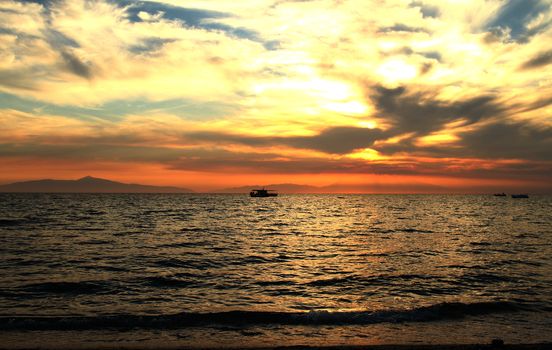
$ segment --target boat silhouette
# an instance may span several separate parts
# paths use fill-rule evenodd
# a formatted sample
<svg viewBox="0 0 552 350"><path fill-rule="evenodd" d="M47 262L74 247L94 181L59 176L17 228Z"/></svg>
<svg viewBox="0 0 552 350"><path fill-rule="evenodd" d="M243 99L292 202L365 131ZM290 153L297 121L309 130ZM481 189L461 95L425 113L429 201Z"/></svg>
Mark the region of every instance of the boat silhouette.
<svg viewBox="0 0 552 350"><path fill-rule="evenodd" d="M514 198L528 198L530 197L526 194L512 194L511 197Z"/></svg>
<svg viewBox="0 0 552 350"><path fill-rule="evenodd" d="M261 189L255 189L251 190L250 195L252 197L274 197L278 196L278 192L277 194L274 190L263 189L265 188Z"/></svg>

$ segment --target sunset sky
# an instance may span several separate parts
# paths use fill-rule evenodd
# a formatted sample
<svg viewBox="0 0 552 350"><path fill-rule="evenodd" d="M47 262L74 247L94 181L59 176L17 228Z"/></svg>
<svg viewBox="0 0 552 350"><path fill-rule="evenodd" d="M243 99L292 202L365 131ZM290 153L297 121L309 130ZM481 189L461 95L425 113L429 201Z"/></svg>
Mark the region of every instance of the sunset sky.
<svg viewBox="0 0 552 350"><path fill-rule="evenodd" d="M89 175L125 182L188 187L200 191L254 184L291 183L321 186L337 184L351 192L474 192L497 191L552 192L552 0L240 0L90 1L74 0L12 1L0 0L0 183L44 178L73 179Z"/></svg>

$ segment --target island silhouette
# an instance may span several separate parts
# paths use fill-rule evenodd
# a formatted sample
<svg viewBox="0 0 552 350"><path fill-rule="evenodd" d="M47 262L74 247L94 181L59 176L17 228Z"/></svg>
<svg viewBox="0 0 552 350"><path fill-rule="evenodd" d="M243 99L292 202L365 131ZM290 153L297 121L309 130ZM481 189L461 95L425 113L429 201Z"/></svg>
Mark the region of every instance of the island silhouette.
<svg viewBox="0 0 552 350"><path fill-rule="evenodd" d="M90 176L86 176L76 180L63 180L47 179L30 181L18 182L4 185L0 185L0 192L19 192L42 193L194 193L191 189L167 186L158 186L123 183Z"/></svg>

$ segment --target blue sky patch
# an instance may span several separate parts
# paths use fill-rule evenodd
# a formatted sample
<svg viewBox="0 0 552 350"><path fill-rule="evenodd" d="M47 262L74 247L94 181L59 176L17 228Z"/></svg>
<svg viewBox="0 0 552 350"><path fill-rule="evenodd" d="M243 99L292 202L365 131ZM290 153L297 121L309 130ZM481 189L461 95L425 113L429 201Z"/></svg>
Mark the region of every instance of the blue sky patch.
<svg viewBox="0 0 552 350"><path fill-rule="evenodd" d="M140 1L125 0L121 1L111 1L120 6L125 6L129 15L129 19L134 22L140 22L143 20L137 15L141 12L145 12L155 16L159 13L163 13L163 18L170 20L178 20L183 22L187 25L193 27L204 27L203 21L206 19L221 18L229 17L230 14L214 11L187 8L174 6L155 2L145 1Z"/></svg>
<svg viewBox="0 0 552 350"><path fill-rule="evenodd" d="M141 22L142 20L139 16L139 12L145 12L153 16L161 14L163 19L181 21L185 26L199 28L210 31L221 31L226 33L230 36L250 40L261 43L266 49L273 49L277 47L278 43L264 41L256 31L241 27L235 27L217 22L216 19L228 18L232 16L231 14L222 12L198 9L187 8L154 2L144 1L122 0L124 1L112 1L119 6L126 7L130 22Z"/></svg>
<svg viewBox="0 0 552 350"><path fill-rule="evenodd" d="M236 112L239 107L227 103L215 102L200 102L182 99L172 99L154 102L141 99L123 100L117 100L108 102L100 106L89 108L73 106L67 106L51 104L31 99L26 99L13 95L4 93L0 93L0 109L11 109L38 115L43 114L56 115L83 120L89 120L99 118L112 121L117 121L128 115L136 115L145 114L153 112L163 112L190 120L204 120L215 119L230 115Z"/></svg>
<svg viewBox="0 0 552 350"><path fill-rule="evenodd" d="M509 30L511 39L520 42L526 42L533 36L544 30L550 26L550 23L545 23L530 30L526 25L540 14L550 10L550 4L539 0L508 0L502 7L495 18L487 25L486 29L492 31L496 31L496 29Z"/></svg>

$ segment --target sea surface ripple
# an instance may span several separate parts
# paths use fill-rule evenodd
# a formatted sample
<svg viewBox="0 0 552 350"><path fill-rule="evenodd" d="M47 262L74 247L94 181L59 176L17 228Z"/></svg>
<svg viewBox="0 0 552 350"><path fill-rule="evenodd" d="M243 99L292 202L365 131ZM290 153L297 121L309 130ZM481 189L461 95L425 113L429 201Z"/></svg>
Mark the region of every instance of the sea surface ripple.
<svg viewBox="0 0 552 350"><path fill-rule="evenodd" d="M14 346L27 344L17 334L35 330L54 343L56 338L47 334L87 332L105 333L104 342L110 343L108 332L133 329L156 339L154 330L173 330L165 341L192 342L204 331L214 339L228 330L212 331L212 327L227 327L252 340L271 339L275 342L290 343L318 339L318 343L367 343L376 338L388 343L400 327L403 342L413 342L423 329L429 341L443 342L443 329L459 322L467 329L459 338L501 336L513 342L552 340L552 196L532 196L528 200L478 195L286 195L273 198L250 198L245 195L119 194L0 194L0 336ZM374 338L375 328L380 336Z"/></svg>

